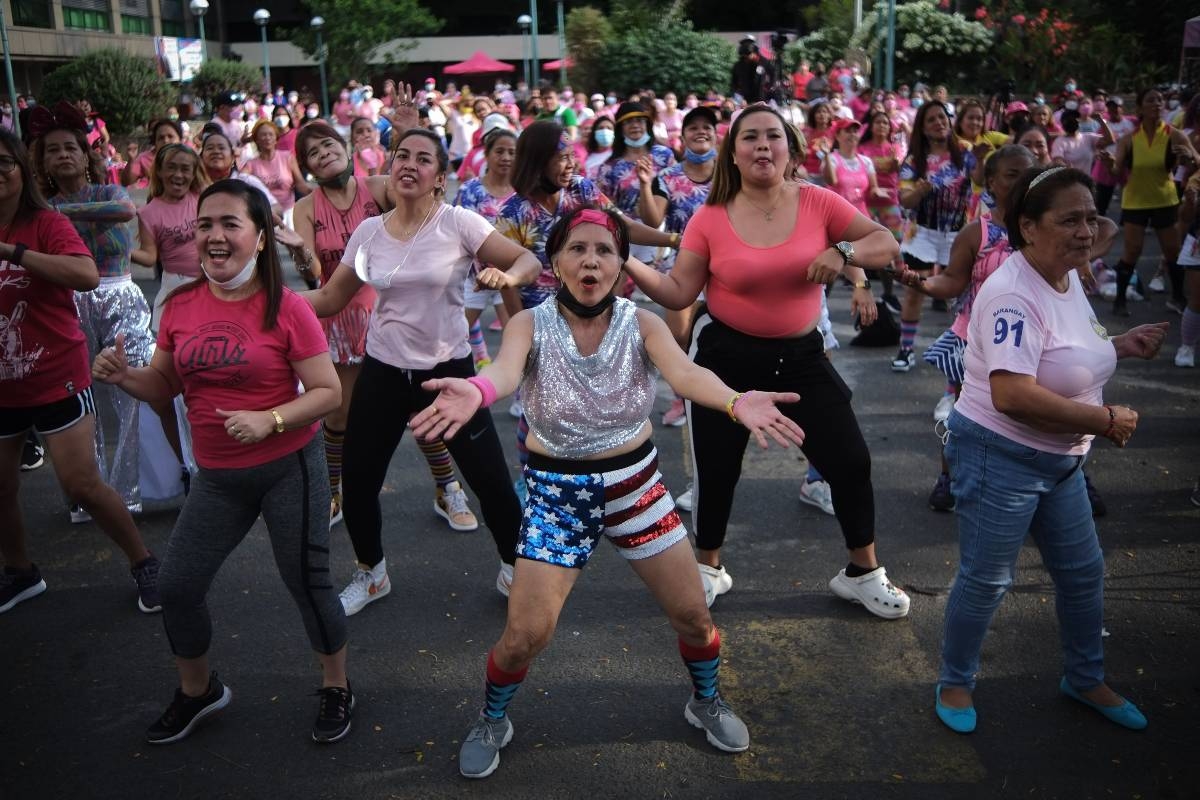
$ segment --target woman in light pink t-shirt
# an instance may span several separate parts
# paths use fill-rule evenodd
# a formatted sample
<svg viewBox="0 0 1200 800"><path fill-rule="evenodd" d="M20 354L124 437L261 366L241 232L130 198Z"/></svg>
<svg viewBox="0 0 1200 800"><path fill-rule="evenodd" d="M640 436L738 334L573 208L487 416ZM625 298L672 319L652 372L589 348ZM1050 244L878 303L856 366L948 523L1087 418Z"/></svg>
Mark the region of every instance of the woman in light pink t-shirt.
<svg viewBox="0 0 1200 800"><path fill-rule="evenodd" d="M313 190L300 172L293 154L277 148L279 132L271 120L260 120L252 127L252 138L258 150L257 156L244 162L241 169L261 180L283 212L286 227L290 227L292 210L295 204L296 194L306 195Z"/></svg>
<svg viewBox="0 0 1200 800"><path fill-rule="evenodd" d="M1168 323L1141 326L1111 338L1096 318L1075 270L1087 262L1099 227L1091 180L1085 172L1065 167L1026 171L1015 185L1006 221L1010 243L1018 250L988 278L975 297L967 338L965 384L948 422L947 454L959 526L960 564L947 605L935 711L945 725L960 734L975 730L976 714L972 698L984 636L1008 586L1027 534L1033 536L1055 585L1065 664L1059 691L1125 728L1142 729L1147 723L1139 710L1105 684L1102 637L1104 563L1081 470L1095 435L1124 448L1136 429L1138 413L1124 406L1103 404L1103 388L1121 357L1155 358L1163 341Z"/></svg>

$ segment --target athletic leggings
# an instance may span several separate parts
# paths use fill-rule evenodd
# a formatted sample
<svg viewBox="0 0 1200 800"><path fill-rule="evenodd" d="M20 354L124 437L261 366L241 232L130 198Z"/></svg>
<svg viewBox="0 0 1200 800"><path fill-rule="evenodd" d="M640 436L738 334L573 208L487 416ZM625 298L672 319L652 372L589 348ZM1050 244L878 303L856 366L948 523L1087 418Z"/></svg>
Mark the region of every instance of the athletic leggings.
<svg viewBox="0 0 1200 800"><path fill-rule="evenodd" d="M409 370L390 366L367 355L364 360L349 411L344 451L343 474L343 508L347 527L358 561L373 568L383 559L382 518L379 497L391 458L400 442L410 417L430 405L437 396L421 388L423 382L436 377L468 378L476 374L470 356L440 363L430 370ZM446 444L459 470L480 501L482 515L503 561L512 565L523 512L510 480L507 463L489 410L482 409Z"/></svg>
<svg viewBox="0 0 1200 800"><path fill-rule="evenodd" d="M765 339L740 333L713 318L706 307L698 312L690 351L696 364L710 369L736 391L758 390L799 393L799 403L779 405L782 412L799 424L806 434L802 452L830 485L834 508L848 549L861 548L874 542L874 508L870 455L850 405L851 392L824 354L823 341L818 331L796 339ZM698 549L715 551L723 544L750 431L731 420L725 410L715 410L687 402L693 465L693 519Z"/></svg>
<svg viewBox="0 0 1200 800"><path fill-rule="evenodd" d="M312 648L321 654L334 654L346 644L345 616L329 572L329 512L330 496L322 439L315 435L304 448L259 466L234 469L199 469L170 538L158 577L165 627L173 654L183 658L198 658L208 651L213 631L205 597L219 568L253 526L260 512L265 520L278 571L300 611Z"/></svg>

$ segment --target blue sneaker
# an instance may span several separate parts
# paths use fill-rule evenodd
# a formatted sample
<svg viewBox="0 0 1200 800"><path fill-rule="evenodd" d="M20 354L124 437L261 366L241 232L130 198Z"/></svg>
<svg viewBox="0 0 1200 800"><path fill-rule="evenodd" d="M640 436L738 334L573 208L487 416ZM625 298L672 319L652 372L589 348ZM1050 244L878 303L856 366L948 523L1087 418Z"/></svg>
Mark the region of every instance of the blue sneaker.
<svg viewBox="0 0 1200 800"><path fill-rule="evenodd" d="M966 734L974 731L977 723L977 715L974 707L962 708L954 708L945 705L940 701L942 686L939 682L935 688L935 710L938 717L948 728L957 733Z"/></svg>
<svg viewBox="0 0 1200 800"><path fill-rule="evenodd" d="M1065 695L1097 711L1110 721L1123 727L1133 730L1141 730L1146 728L1148 723L1145 717L1133 703L1124 698L1122 704L1117 706L1103 706L1086 699L1073 688L1064 676L1060 682L1060 691Z"/></svg>

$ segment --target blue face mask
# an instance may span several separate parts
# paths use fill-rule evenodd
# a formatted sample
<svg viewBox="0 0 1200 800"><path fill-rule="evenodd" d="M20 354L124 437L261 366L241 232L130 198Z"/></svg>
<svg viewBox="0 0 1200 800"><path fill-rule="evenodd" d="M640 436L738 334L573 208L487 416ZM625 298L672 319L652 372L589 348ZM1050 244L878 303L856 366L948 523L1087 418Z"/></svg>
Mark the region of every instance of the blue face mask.
<svg viewBox="0 0 1200 800"><path fill-rule="evenodd" d="M616 96L606 96L605 101L606 105L612 106L616 104Z"/></svg>
<svg viewBox="0 0 1200 800"><path fill-rule="evenodd" d="M596 142L602 147L607 148L611 147L615 140L615 133L613 129L606 128L603 128L596 130L595 135Z"/></svg>
<svg viewBox="0 0 1200 800"><path fill-rule="evenodd" d="M643 147L650 142L651 137L649 133L644 133L642 136L636 139L632 139L628 137L623 137L626 145L630 147Z"/></svg>
<svg viewBox="0 0 1200 800"><path fill-rule="evenodd" d="M915 97L911 99L911 104L913 108L920 108L924 102L923 98L919 97Z"/></svg>
<svg viewBox="0 0 1200 800"><path fill-rule="evenodd" d="M1064 87L1067 92L1073 92L1077 89L1076 84L1072 83L1067 83Z"/></svg>
<svg viewBox="0 0 1200 800"><path fill-rule="evenodd" d="M704 154L697 153L689 149L685 149L684 156L689 163L700 164L710 161L717 157L717 150L711 149Z"/></svg>

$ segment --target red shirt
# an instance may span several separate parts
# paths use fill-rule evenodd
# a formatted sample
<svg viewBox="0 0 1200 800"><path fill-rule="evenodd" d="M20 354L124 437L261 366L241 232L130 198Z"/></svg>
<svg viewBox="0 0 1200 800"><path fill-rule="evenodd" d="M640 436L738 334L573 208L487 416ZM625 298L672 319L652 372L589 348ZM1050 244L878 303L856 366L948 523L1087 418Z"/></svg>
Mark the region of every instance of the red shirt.
<svg viewBox="0 0 1200 800"><path fill-rule="evenodd" d="M261 291L244 300L226 301L217 298L206 284L171 297L164 309L156 346L172 354L175 369L182 382L197 463L204 468L244 468L264 464L303 448L317 431L317 423L275 434L256 444L242 444L224 432L225 417L216 411L270 410L298 397L297 378L291 364L329 351L326 338L311 306L292 291L285 288L275 329L266 332L261 329L266 294Z"/></svg>
<svg viewBox="0 0 1200 800"><path fill-rule="evenodd" d="M45 280L5 260L0 260L0 407L23 408L46 405L71 397L90 386L90 364L86 340L81 329L72 288ZM0 231L0 239L12 244L23 244L30 250L45 254L93 257L70 222L64 215L48 210L37 210L33 214L14 221L7 229Z"/></svg>
<svg viewBox="0 0 1200 800"><path fill-rule="evenodd" d="M820 301L824 286L807 280L807 270L817 255L843 238L846 230L858 213L846 200L827 189L806 185L801 188L795 225L787 240L773 247L756 247L745 243L735 231L724 206L704 205L696 212L685 229L681 247L706 258L710 275L705 290L708 305L716 319L743 333L764 338L785 338L810 326L820 316Z"/></svg>

